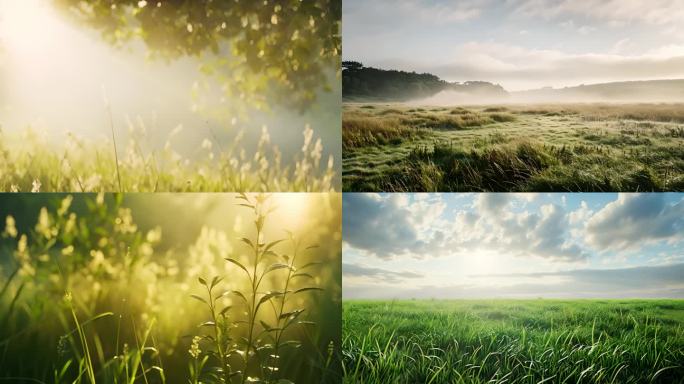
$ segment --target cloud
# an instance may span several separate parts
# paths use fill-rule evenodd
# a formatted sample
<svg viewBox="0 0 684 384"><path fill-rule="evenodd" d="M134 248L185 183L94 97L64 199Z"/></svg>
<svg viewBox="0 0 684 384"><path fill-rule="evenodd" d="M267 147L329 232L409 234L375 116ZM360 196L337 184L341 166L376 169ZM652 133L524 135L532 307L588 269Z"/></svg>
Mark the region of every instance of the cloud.
<svg viewBox="0 0 684 384"><path fill-rule="evenodd" d="M433 73L451 81L484 80L501 84L510 91L551 85L556 86L569 86L587 83L652 79L668 79L684 77L684 49L681 45L673 44L653 48L641 55L621 55L630 40L624 38L621 42L616 43L612 53L568 53L555 49L537 49L492 42L470 42L461 45L449 59L443 60L441 64L414 62L387 61L384 66L395 66L402 69Z"/></svg>
<svg viewBox="0 0 684 384"><path fill-rule="evenodd" d="M419 23L424 22L434 24L461 23L478 17L489 0L464 0L456 2L443 2L427 0L375 0L371 2L356 0L346 0L343 4L344 17L354 21L354 27L361 27L361 21L369 22L365 27L372 27L382 20L383 28L405 25L411 23Z"/></svg>
<svg viewBox="0 0 684 384"><path fill-rule="evenodd" d="M554 19L572 16L578 16L604 22L610 25L622 25L634 23L643 23L653 25L680 25L684 17L684 8L680 0L661 0L639 1L611 0L508 0L509 4L513 6L516 13L531 17L542 17L548 19Z"/></svg>
<svg viewBox="0 0 684 384"><path fill-rule="evenodd" d="M343 196L343 224L344 242L353 247L380 258L391 258L395 256L409 254L415 257L422 257L427 254L438 254L446 241L445 233L431 228L443 208L438 201L429 201L418 198L415 203L409 204L408 195L400 194L387 194L383 195L373 194L351 193Z"/></svg>
<svg viewBox="0 0 684 384"><path fill-rule="evenodd" d="M356 264L342 263L343 278L373 278L376 282L393 283L397 283L402 281L405 279L414 279L423 277L423 275L418 273L406 271L398 272L380 268L368 267Z"/></svg>
<svg viewBox="0 0 684 384"><path fill-rule="evenodd" d="M656 193L646 193L642 194L620 194L617 200L608 204L591 217L587 223L586 228L587 243L598 250L632 250L640 248L647 244L665 241L672 243L684 241L684 200L671 203L667 202L664 194Z"/></svg>
<svg viewBox="0 0 684 384"><path fill-rule="evenodd" d="M479 194L473 204L474 212L458 214L456 220L457 225L461 226L460 230L466 232L465 236L469 241L465 248L476 246L502 250L524 257L539 257L558 261L573 262L585 260L589 255L576 244L572 243L570 236L570 217L562 206L557 204L549 204L539 207L537 212L529 208L516 213L512 209L514 202L529 201L537 196L514 195L505 194Z"/></svg>

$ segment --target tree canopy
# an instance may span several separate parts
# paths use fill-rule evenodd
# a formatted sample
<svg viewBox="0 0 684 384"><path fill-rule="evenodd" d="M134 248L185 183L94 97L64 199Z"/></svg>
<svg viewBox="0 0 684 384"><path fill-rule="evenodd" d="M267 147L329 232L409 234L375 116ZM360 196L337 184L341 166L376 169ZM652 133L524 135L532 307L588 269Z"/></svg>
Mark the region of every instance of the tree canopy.
<svg viewBox="0 0 684 384"><path fill-rule="evenodd" d="M144 42L152 57L170 60L184 56L193 56L202 58L202 71L217 80L228 97L241 99L253 107L266 108L270 100L303 110L315 100L317 91L327 85L326 69L339 67L341 44L340 30L341 16L341 0L157 0L52 0L70 14L91 27L100 31L105 40L118 47L138 37Z"/></svg>

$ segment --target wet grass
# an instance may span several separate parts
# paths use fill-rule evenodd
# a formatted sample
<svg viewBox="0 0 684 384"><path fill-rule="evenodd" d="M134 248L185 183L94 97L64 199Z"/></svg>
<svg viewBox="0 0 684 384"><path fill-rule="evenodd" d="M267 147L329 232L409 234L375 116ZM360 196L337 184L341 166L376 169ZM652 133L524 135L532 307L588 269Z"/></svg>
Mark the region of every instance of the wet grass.
<svg viewBox="0 0 684 384"><path fill-rule="evenodd" d="M343 347L345 378L346 383L599 383L682 383L684 374L684 300L527 300L423 301L345 301L343 307Z"/></svg>
<svg viewBox="0 0 684 384"><path fill-rule="evenodd" d="M382 126L385 131L402 130L396 139L379 142L358 142L343 148L343 191L659 191L684 191L684 104L590 105L555 105L459 107L434 111L425 109L391 106L392 113L385 115L386 105L378 105L372 110L362 109L353 104L346 104L343 115L343 137L351 120L373 122L366 126L366 135L373 136L373 126Z"/></svg>

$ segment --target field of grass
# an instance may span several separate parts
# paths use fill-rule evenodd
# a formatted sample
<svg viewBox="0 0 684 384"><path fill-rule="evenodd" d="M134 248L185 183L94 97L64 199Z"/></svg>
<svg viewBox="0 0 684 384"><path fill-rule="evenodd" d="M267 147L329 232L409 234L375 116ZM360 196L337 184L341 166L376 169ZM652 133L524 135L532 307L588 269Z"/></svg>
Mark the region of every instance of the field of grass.
<svg viewBox="0 0 684 384"><path fill-rule="evenodd" d="M684 191L684 104L640 104L622 105L600 104L534 105L451 107L420 107L397 104L368 104L346 103L343 112L343 170L342 179L344 191L670 191Z"/></svg>
<svg viewBox="0 0 684 384"><path fill-rule="evenodd" d="M341 339L340 274L340 194L294 194L287 196L216 194L162 194L104 195L4 194L0 201L0 382L25 383L158 383L222 384L340 382L339 359Z"/></svg>
<svg viewBox="0 0 684 384"><path fill-rule="evenodd" d="M343 301L343 363L346 383L620 383L684 383L684 300L544 300L417 301Z"/></svg>
<svg viewBox="0 0 684 384"><path fill-rule="evenodd" d="M267 131L263 131L256 149L251 152L244 149L241 132L231 143L221 142L215 137L206 137L192 158L181 156L175 149L175 132L171 133L162 149L156 150L150 147L145 128L131 125L129 129L131 137L127 142L85 140L68 133L64 146L55 145L36 132L29 130L18 136L3 133L0 128L0 191L11 192L233 192L252 191L272 192L287 191L325 192L339 190L339 172L333 163L333 158L323 159L323 148L320 140L308 125L303 132L303 143L301 151L292 159L284 159L278 147L271 142Z"/></svg>

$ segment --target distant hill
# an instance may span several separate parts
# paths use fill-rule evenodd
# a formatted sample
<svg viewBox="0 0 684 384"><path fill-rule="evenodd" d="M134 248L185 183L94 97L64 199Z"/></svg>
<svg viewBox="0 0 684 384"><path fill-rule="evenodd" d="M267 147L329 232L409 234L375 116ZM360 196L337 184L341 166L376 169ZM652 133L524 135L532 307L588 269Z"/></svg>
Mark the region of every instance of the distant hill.
<svg viewBox="0 0 684 384"><path fill-rule="evenodd" d="M561 88L544 88L524 91L508 92L500 85L482 81L448 82L432 74L379 69L371 67L364 67L362 63L351 61L343 61L342 68L343 100L348 101L370 101L391 102L414 101L428 105L511 103L593 102L684 102L684 79L613 82Z"/></svg>
<svg viewBox="0 0 684 384"><path fill-rule="evenodd" d="M665 102L684 101L684 78L674 80L658 80L636 81L616 82L585 85L555 89L551 88L545 88L525 91L511 92L512 98L517 102L586 102L599 101L622 102Z"/></svg>
<svg viewBox="0 0 684 384"><path fill-rule="evenodd" d="M371 67L364 67L360 62L346 61L342 63L342 72L343 98L347 101L406 101L420 99L428 99L438 94L443 93L471 94L480 97L506 97L507 93L502 87L487 82L477 81L471 81L463 83L449 83L432 74L379 69Z"/></svg>

